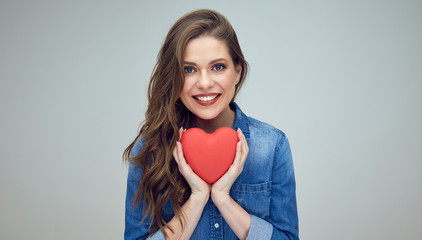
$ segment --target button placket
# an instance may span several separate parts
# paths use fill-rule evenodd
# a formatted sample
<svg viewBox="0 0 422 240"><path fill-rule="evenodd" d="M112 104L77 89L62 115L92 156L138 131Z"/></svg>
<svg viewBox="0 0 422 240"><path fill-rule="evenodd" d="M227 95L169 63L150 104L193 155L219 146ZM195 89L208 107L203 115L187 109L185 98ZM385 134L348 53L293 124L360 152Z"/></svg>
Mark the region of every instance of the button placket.
<svg viewBox="0 0 422 240"><path fill-rule="evenodd" d="M211 238L214 239L223 239L223 220L222 216L215 205L211 201L210 208L210 212L211 234Z"/></svg>

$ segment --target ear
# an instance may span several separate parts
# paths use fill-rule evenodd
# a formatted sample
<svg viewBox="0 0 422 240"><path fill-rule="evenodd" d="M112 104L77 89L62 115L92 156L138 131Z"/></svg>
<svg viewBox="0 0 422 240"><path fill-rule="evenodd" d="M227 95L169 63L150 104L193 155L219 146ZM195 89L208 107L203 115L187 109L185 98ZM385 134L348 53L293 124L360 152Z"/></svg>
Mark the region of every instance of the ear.
<svg viewBox="0 0 422 240"><path fill-rule="evenodd" d="M235 68L236 68L236 85L239 83L242 70L242 67L240 63L238 64L237 64Z"/></svg>

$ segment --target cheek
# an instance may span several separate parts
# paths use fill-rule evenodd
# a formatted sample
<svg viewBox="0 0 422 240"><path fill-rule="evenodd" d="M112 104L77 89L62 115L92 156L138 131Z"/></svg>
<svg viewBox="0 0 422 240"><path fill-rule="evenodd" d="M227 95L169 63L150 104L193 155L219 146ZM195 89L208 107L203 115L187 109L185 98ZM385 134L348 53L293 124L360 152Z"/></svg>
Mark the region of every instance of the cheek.
<svg viewBox="0 0 422 240"><path fill-rule="evenodd" d="M180 95L180 99L181 99L184 104L186 100L190 97L190 93L189 88L190 90L189 81L185 81L183 87L182 91Z"/></svg>
<svg viewBox="0 0 422 240"><path fill-rule="evenodd" d="M185 93L189 92L192 88L195 83L196 80L194 76L185 76L185 78L183 84L183 88L182 92Z"/></svg>
<svg viewBox="0 0 422 240"><path fill-rule="evenodd" d="M185 103L186 99L187 101L188 96L186 92L184 91L183 90L180 96L181 101L184 103Z"/></svg>
<svg viewBox="0 0 422 240"><path fill-rule="evenodd" d="M222 82L224 88L228 90L233 88L234 89L236 85L236 81L237 81L236 75L231 74L226 76L225 76L223 81Z"/></svg>

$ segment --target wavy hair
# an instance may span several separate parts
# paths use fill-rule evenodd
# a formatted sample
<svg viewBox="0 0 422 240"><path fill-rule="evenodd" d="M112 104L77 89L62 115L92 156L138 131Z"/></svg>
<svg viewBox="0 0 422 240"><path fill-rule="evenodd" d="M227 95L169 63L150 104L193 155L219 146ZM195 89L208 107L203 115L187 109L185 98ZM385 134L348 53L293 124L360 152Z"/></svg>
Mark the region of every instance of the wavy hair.
<svg viewBox="0 0 422 240"><path fill-rule="evenodd" d="M190 195L190 188L186 181L179 171L172 154L179 136L179 127L188 128L194 126L192 114L179 99L184 85L184 54L186 46L190 40L203 35L212 36L226 43L234 65L241 64L242 70L239 83L237 84L233 100L239 91L247 75L248 65L243 55L235 32L228 20L218 12L206 9L202 9L188 13L175 22L169 31L158 55L158 59L151 76L148 88L148 105L145 115L145 119L136 138L125 150L122 158L134 166L140 166L143 173L136 193L133 200L134 207L141 202L146 214L141 222L145 220L147 215L153 219L150 226L150 235L154 235L160 228L163 232L166 223L162 216L165 204L171 199L175 216L185 220L180 210ZM135 143L141 139L142 147L140 151L131 153Z"/></svg>

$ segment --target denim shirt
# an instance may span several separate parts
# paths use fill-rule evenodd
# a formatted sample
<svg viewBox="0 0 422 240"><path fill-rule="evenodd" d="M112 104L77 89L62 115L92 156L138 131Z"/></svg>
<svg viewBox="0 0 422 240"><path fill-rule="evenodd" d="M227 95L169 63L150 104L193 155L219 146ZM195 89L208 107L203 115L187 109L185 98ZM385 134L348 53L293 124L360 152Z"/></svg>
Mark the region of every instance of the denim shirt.
<svg viewBox="0 0 422 240"><path fill-rule="evenodd" d="M298 239L298 220L295 189L295 179L292 158L289 143L284 133L270 125L247 116L241 111L237 104L233 103L229 105L235 112L235 121L233 129L241 129L247 140L249 151L243 170L234 183L230 191L230 196L251 215L251 224L247 239L257 239L261 240L270 239ZM148 228L151 220L148 216L143 223L138 225L144 216L141 206L133 207L133 199L138 187L138 181L142 175L141 168L130 165L128 174L126 204L125 227L124 235L126 240L139 239L145 239L149 232ZM205 206L199 221L191 237L192 240L213 239L238 239L210 198ZM168 222L173 218L171 201L169 201L162 212L164 219ZM159 231L147 239L165 239L163 232ZM133 155L137 154L141 148L140 144L136 144L132 151Z"/></svg>

